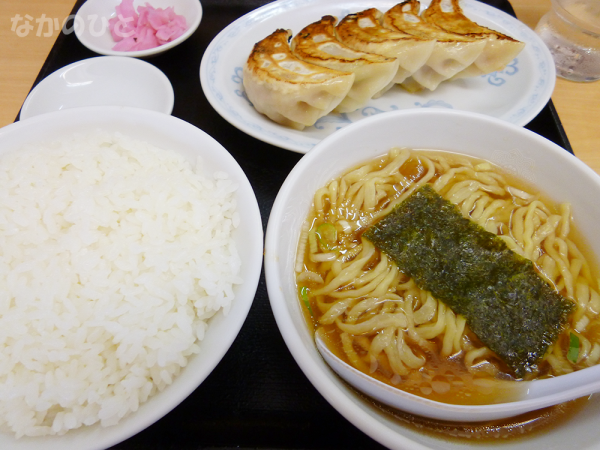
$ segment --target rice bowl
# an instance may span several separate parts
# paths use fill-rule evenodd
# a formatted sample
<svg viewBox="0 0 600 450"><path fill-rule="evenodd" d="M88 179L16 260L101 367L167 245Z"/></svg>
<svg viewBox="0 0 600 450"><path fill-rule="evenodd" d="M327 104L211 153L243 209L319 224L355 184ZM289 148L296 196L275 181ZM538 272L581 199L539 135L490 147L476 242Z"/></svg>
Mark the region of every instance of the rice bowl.
<svg viewBox="0 0 600 450"><path fill-rule="evenodd" d="M239 256L240 263L232 263L240 267L239 279L233 281L232 293L236 296L229 307L226 303L216 308L220 311L211 318L203 338L199 343L199 353L189 357L187 363L180 361L185 368L175 377L177 370L171 374L174 378L173 383L154 395L135 412L128 415L115 426L103 427L98 425L86 426L68 432L64 436L28 437L16 439L4 430L0 437L0 446L14 448L33 448L42 445L46 448L106 448L123 440L146 427L167 413L195 389L213 369L228 349L241 327L254 297L259 276L262 253L262 227L255 197L246 177L230 155L210 137L196 128L176 118L152 112L128 108L103 107L64 111L43 115L0 129L0 152L5 156L11 150L19 149L24 145L63 139L73 134L98 133L99 129L110 134L119 134L150 143L156 147L173 150L188 161L194 163L197 156L202 158L206 176L210 178L213 173L227 173L233 183L238 186L234 194L240 226L232 234ZM204 325L193 331L198 337L202 337ZM78 205L84 211L91 206L80 200ZM166 230L153 230L159 235L167 236ZM171 376L165 372L166 381ZM167 259L175 259L172 253ZM231 184L224 190L231 190ZM84 289L89 284L82 283ZM68 421L72 426L72 417Z"/></svg>

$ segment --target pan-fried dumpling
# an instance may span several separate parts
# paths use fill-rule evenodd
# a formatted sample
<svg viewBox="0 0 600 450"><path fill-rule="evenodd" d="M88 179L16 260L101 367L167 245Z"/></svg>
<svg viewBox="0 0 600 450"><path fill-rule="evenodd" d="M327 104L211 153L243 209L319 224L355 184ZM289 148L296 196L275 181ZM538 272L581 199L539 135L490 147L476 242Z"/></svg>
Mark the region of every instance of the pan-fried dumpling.
<svg viewBox="0 0 600 450"><path fill-rule="evenodd" d="M353 85L347 95L334 110L338 112L348 112L356 110L366 104L371 98L379 96L393 85L392 80L397 72L399 63L397 59L351 49L337 40L334 34L334 26L337 21L335 17L329 15L324 17L319 21L311 24L306 27L292 39L291 44L292 53L300 59L310 63L336 70L355 73L355 77Z"/></svg>
<svg viewBox="0 0 600 450"><path fill-rule="evenodd" d="M420 16L420 0L407 0L389 9L384 15L382 23L384 27L429 39L435 39L436 42L428 61L401 85L411 91L419 90L423 87L434 91L442 81L449 79L471 65L482 52L486 44L485 40L473 38L445 31L435 25L425 22Z"/></svg>
<svg viewBox="0 0 600 450"><path fill-rule="evenodd" d="M446 31L481 39L486 41L486 45L480 56L468 68L456 75L456 77L462 77L486 74L501 70L521 52L525 44L499 32L482 26L474 22L465 16L459 4L459 0L432 0L431 4L421 15L426 22L434 24Z"/></svg>
<svg viewBox="0 0 600 450"><path fill-rule="evenodd" d="M353 73L334 70L304 62L293 55L288 42L292 34L290 30L279 29L255 45L244 67L243 76L243 83L246 93L256 110L278 123L300 130L307 126L311 126L321 117L332 111L348 94L355 77Z"/></svg>
<svg viewBox="0 0 600 450"><path fill-rule="evenodd" d="M373 8L355 14L351 14L342 19L335 29L336 36L341 42L354 49L360 51L379 54L385 56L397 58L399 63L398 71L393 81L400 84L424 65L432 53L435 43L435 39L426 39L398 31L394 31L383 27L380 22L383 15L379 10Z"/></svg>

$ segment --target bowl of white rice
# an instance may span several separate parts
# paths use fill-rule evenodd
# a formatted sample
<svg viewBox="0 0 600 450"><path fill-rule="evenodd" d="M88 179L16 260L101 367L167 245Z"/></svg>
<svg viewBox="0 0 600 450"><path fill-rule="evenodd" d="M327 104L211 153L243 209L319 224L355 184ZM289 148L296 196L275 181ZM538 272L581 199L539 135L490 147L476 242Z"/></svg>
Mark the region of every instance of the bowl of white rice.
<svg viewBox="0 0 600 450"><path fill-rule="evenodd" d="M169 412L202 383L229 349L247 316L257 288L262 263L263 233L257 201L247 177L232 156L210 136L188 123L174 117L147 110L122 107L88 107L43 114L0 129L0 448L22 449L107 448L139 432Z"/></svg>

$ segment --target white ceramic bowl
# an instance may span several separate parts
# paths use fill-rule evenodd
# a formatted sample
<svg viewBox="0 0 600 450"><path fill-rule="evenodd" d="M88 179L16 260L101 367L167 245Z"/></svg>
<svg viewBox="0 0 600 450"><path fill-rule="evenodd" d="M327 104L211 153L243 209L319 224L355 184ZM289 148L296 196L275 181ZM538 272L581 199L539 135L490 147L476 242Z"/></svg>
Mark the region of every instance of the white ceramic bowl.
<svg viewBox="0 0 600 450"><path fill-rule="evenodd" d="M116 16L116 8L122 0L87 0L80 8L76 14L72 26L79 41L90 50L103 55L118 56L145 57L159 54L172 48L183 42L191 36L199 26L202 16L202 9L200 0L133 0L134 9L147 3L156 8L165 8L173 6L176 14L184 16L188 27L180 37L168 43L151 49L136 51L116 51L112 49L116 43L112 38L108 24L108 19Z"/></svg>
<svg viewBox="0 0 600 450"><path fill-rule="evenodd" d="M153 65L135 58L116 56L101 56L78 61L68 65L54 72L40 82L27 97L20 112L21 120L43 113L83 106L128 106L153 110L171 115L174 103L174 93L172 85L164 73Z"/></svg>
<svg viewBox="0 0 600 450"><path fill-rule="evenodd" d="M487 159L533 183L554 201L571 201L576 227L587 240L591 254L600 255L600 239L597 232L600 214L597 200L600 196L600 177L582 162L557 145L534 133L501 120L473 113L454 111L423 110L390 112L371 117L342 129L325 139L304 156L289 174L276 199L268 223L265 246L265 271L270 302L279 328L290 351L305 374L322 395L347 419L364 432L387 447L399 449L472 449L476 442L447 441L444 437L421 432L396 420L366 400L338 378L317 352L312 335L302 315L295 286L294 263L300 229L312 202L314 192L335 177L359 163L385 153L394 146L454 151ZM600 398L594 398L572 420L559 422L552 428L520 440L501 441L487 445L508 445L512 449L541 448L545 450L571 448L583 449L600 448L600 428L596 423L600 408Z"/></svg>
<svg viewBox="0 0 600 450"><path fill-rule="evenodd" d="M248 179L233 157L217 142L203 131L178 118L148 110L122 107L91 107L59 111L38 116L0 128L0 153L19 148L25 144L68 136L76 132L81 133L90 132L98 128L109 131L116 131L161 147L178 151L195 163L197 155L201 155L208 175L216 171L225 171L239 186L237 193L237 206L241 224L234 236L242 262L241 273L243 284L234 286L235 298L227 316L220 312L212 318L204 338L200 343L201 352L190 358L188 364L170 386L141 405L138 411L126 417L115 426L103 428L98 425L76 429L62 436L16 439L11 435L0 432L0 448L18 450L44 449L49 450L78 449L104 449L116 444L139 432L161 418L193 392L211 372L225 354L234 340L246 318L255 295L261 269L263 246L263 233L257 201Z"/></svg>

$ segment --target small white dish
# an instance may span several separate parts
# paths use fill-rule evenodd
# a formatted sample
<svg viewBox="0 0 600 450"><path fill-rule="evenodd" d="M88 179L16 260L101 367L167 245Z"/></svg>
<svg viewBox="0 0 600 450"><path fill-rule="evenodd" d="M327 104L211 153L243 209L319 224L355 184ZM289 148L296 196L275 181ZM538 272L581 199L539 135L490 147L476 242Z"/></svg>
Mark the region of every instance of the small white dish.
<svg viewBox="0 0 600 450"><path fill-rule="evenodd" d="M20 115L21 120L40 114L65 109L87 106L131 106L171 114L174 103L174 93L172 85L166 75L152 64L131 57L95 57L73 63L54 72L40 82L27 97L22 107Z"/></svg>
<svg viewBox="0 0 600 450"><path fill-rule="evenodd" d="M108 23L109 18L116 16L116 7L121 4L121 0L87 0L79 9L74 19L73 27L76 35L80 42L89 49L102 55L119 56L145 57L159 54L172 48L183 42L191 36L199 26L202 16L202 7L199 0L134 0L133 5L135 9L148 3L155 8L161 8L174 7L175 14L184 16L188 27L180 37L163 45L151 49L136 51L118 51L112 50L116 43L111 35Z"/></svg>
<svg viewBox="0 0 600 450"><path fill-rule="evenodd" d="M240 225L233 234L241 261L240 277L243 281L234 287L235 297L228 312L221 310L211 318L203 340L199 342L200 353L189 357L187 365L169 386L140 405L137 411L127 416L114 426L104 427L97 424L72 430L61 436L29 437L16 438L5 430L0 431L0 448L16 450L61 450L65 449L96 450L109 448L143 430L167 414L193 392L206 378L223 358L241 329L254 299L261 271L263 250L263 228L258 204L252 187L242 169L228 151L213 138L198 128L176 117L143 109L126 107L100 106L57 111L14 123L0 129L0 153L13 151L27 145L64 139L77 134L91 133L99 129L111 133L119 133L181 154L193 164L202 159L202 173L207 176L217 172L224 172L239 186L236 194L237 210L240 220Z"/></svg>
<svg viewBox="0 0 600 450"><path fill-rule="evenodd" d="M530 28L515 18L493 7L474 0L461 0L461 5L468 16L479 23L502 32L527 44L517 58L502 71L484 76L444 83L437 90L411 94L399 87L395 87L376 100L372 100L364 107L351 113L330 114L320 119L314 126L298 131L279 125L256 111L246 97L242 82L242 68L255 43L261 40L279 28L291 29L294 34L325 15L333 15L339 18L372 6L383 12L397 4L398 0L378 0L366 3L359 0L280 0L256 9L229 25L211 42L203 57L200 70L201 84L207 99L219 114L242 131L260 140L285 149L305 153L324 138L339 129L373 115L388 111L411 109L453 109L486 114L522 126L531 121L547 103L554 89L555 71L552 56L543 42ZM421 5L428 6L430 0L422 0Z"/></svg>

